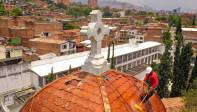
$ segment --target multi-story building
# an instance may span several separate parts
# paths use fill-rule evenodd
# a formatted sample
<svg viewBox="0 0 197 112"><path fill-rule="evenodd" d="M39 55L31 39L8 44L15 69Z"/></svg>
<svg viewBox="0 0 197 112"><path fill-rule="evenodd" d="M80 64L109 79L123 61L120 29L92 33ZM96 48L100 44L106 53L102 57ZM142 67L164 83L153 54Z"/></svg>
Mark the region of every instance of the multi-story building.
<svg viewBox="0 0 197 112"><path fill-rule="evenodd" d="M73 41L68 41L48 38L35 38L30 40L30 44L31 48L35 48L35 49L37 53L43 55L41 54L54 53L57 55L70 54L77 52L76 51L76 43Z"/></svg>
<svg viewBox="0 0 197 112"><path fill-rule="evenodd" d="M191 42L192 44L194 55L197 55L197 28L182 28L184 39L186 43Z"/></svg>
<svg viewBox="0 0 197 112"><path fill-rule="evenodd" d="M153 61L159 59L161 53L163 52L161 43L155 42L150 42L152 41L142 43L132 44L138 40L134 39L130 41L131 43L119 45L115 46L115 52L114 50L115 56L115 67L117 70L126 72L134 67L141 65L148 64L152 64ZM38 87L46 84L46 79L51 72L52 69L54 71L52 72L58 76L61 76L69 72L70 69L75 70L79 70L84 63L89 53L89 51L85 51L85 52L78 53L65 56L61 56L43 60L35 61L31 63L31 69L33 72L35 77L34 77L36 81L34 82L39 82ZM107 60L108 48L103 48L102 51L104 56ZM112 50L110 54L112 55Z"/></svg>
<svg viewBox="0 0 197 112"><path fill-rule="evenodd" d="M95 0L88 0L88 4L89 6L94 8L97 7L98 3L97 2L99 1Z"/></svg>
<svg viewBox="0 0 197 112"><path fill-rule="evenodd" d="M137 41L135 42L139 43L143 43L144 41L144 35L142 33L135 29L131 30L120 30L119 36L118 37L119 39L117 40L121 41L125 42L124 41L128 42L130 38L131 39L136 39Z"/></svg>
<svg viewBox="0 0 197 112"><path fill-rule="evenodd" d="M70 5L68 4L70 4L70 0L51 0L58 4Z"/></svg>
<svg viewBox="0 0 197 112"><path fill-rule="evenodd" d="M28 94L26 90L30 90L33 85L31 78L30 63L24 62L22 59L22 54L23 56L22 50L23 49L19 47L7 46L0 46L0 108L3 107L5 111L6 109L7 111L7 107L12 106L18 103L14 100L16 99L20 99L19 96L22 95L22 96Z"/></svg>

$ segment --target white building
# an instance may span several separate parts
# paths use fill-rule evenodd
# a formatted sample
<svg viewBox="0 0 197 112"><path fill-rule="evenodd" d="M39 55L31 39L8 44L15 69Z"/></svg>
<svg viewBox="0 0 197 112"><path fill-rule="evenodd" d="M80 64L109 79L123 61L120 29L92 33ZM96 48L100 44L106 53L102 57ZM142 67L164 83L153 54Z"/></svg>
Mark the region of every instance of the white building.
<svg viewBox="0 0 197 112"><path fill-rule="evenodd" d="M162 47L161 43L155 42L150 41L150 42L139 43L138 45L132 45L131 43L120 45L115 46L115 52L114 50L115 56L115 66L117 70L122 71L126 71L136 66L144 64L151 64L154 60L158 60L162 51ZM46 78L53 68L53 73L55 73L60 76L66 74L69 70L70 66L73 69L80 69L81 67L84 63L89 54L89 51L85 51L87 52L78 53L70 55L56 57L49 59L41 60L32 62L31 65L31 69L34 74L34 82L37 88L38 87L42 87L46 82ZM107 58L108 48L102 48L102 53L104 56L106 60ZM113 52L109 53L112 54L112 53Z"/></svg>
<svg viewBox="0 0 197 112"><path fill-rule="evenodd" d="M16 104L14 99L16 98L17 94L23 94L27 89L31 89L33 82L32 84L31 76L34 76L32 75L31 74L30 67L30 63L24 63L22 60L22 48L18 47L4 46L0 46L0 108L3 107L5 111L6 109L6 107L9 106Z"/></svg>

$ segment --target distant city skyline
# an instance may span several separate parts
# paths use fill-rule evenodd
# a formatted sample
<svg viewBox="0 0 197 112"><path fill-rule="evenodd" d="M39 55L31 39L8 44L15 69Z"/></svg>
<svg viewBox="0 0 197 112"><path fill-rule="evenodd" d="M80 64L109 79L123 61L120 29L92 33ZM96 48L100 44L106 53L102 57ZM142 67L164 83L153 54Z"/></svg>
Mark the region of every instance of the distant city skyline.
<svg viewBox="0 0 197 112"><path fill-rule="evenodd" d="M179 8L180 6L182 12L183 11L193 11L197 12L197 0L117 0L115 1L127 2L135 5L142 6L148 6L154 9L161 10L171 10L177 8Z"/></svg>

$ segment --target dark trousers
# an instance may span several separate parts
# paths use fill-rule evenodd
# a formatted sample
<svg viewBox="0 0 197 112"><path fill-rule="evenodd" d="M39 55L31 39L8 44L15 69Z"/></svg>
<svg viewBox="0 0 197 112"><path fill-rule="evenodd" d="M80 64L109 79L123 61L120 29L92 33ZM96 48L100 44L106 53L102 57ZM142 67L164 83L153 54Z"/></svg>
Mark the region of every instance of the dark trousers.
<svg viewBox="0 0 197 112"><path fill-rule="evenodd" d="M153 94L154 93L154 90L150 91L150 92L141 96L141 100L143 100L143 102L145 102L148 101L149 99ZM145 97L146 97L146 98ZM144 99L145 98L145 99Z"/></svg>

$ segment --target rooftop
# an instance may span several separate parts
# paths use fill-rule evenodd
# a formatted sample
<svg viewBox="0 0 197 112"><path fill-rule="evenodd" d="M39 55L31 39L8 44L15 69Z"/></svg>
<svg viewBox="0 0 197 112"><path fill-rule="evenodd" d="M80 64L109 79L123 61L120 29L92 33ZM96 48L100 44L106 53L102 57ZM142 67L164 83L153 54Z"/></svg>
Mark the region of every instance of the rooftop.
<svg viewBox="0 0 197 112"><path fill-rule="evenodd" d="M66 42L66 41L58 39L50 38L46 38L48 37L44 38L36 38L29 40L32 42L37 42L46 43L57 44L61 44Z"/></svg>
<svg viewBox="0 0 197 112"><path fill-rule="evenodd" d="M65 71L69 70L69 67L76 68L80 67L85 64L84 63L86 59L89 54L89 51L84 52L80 53L79 53L63 56L56 57L54 58L43 60L35 61L31 63L31 70L40 76L46 76L51 72L51 68L53 68L53 72L56 73ZM131 46L130 44L126 44L120 45L115 46L115 57L130 53L141 50L152 47L161 45L161 43L149 41L150 42L145 42L140 44L136 47ZM108 48L103 48L102 51L103 56L107 59L107 56ZM111 53L110 53L111 55L113 54Z"/></svg>
<svg viewBox="0 0 197 112"><path fill-rule="evenodd" d="M197 31L197 28L182 28L183 31Z"/></svg>

